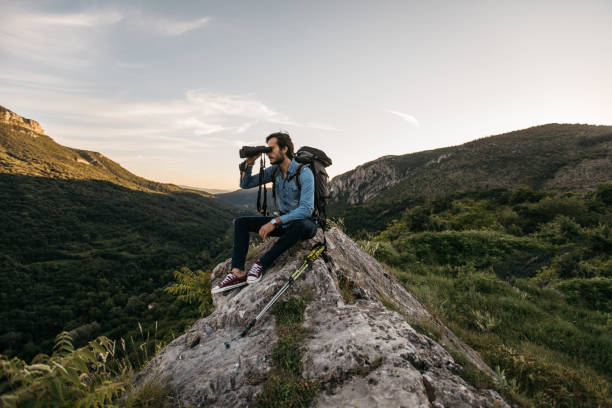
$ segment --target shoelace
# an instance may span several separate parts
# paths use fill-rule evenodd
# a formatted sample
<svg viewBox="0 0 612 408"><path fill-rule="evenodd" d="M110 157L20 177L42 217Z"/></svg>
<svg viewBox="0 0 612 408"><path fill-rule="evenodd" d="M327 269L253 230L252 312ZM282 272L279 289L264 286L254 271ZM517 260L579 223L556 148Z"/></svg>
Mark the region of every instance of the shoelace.
<svg viewBox="0 0 612 408"><path fill-rule="evenodd" d="M222 284L224 284L228 282L233 279L234 279L235 275L231 273L229 273L224 279L222 282Z"/></svg>
<svg viewBox="0 0 612 408"><path fill-rule="evenodd" d="M253 274L256 275L260 273L263 267L264 266L258 265L260 264L255 263L252 267L250 271L249 270L249 274Z"/></svg>

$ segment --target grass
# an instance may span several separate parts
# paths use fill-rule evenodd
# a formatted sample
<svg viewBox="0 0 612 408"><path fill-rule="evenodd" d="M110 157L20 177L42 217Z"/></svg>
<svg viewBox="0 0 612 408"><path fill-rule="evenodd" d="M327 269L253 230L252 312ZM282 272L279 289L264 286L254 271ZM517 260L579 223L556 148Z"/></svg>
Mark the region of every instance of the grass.
<svg viewBox="0 0 612 408"><path fill-rule="evenodd" d="M151 382L145 384L132 394L127 397L125 401L121 405L122 408L156 408L161 406L165 403L169 403L172 397L172 393L169 387L156 382Z"/></svg>
<svg viewBox="0 0 612 408"><path fill-rule="evenodd" d="M338 275L338 282L340 289L340 293L343 299L346 304L350 303L354 301L353 290L354 285L347 277L343 275Z"/></svg>
<svg viewBox="0 0 612 408"><path fill-rule="evenodd" d="M308 291L300 297L292 297L286 300L278 302L273 309L276 320L276 328L279 339L272 351L273 368L268 374L263 384L262 392L258 394L252 406L263 408L279 407L296 408L304 408L310 406L316 397L320 387L317 381L312 379L306 379L302 377L302 355L301 342L308 333L306 329L302 327L304 316L304 311L308 303L312 298L312 293Z"/></svg>
<svg viewBox="0 0 612 408"><path fill-rule="evenodd" d="M521 406L550 407L594 407L612 406L612 320L610 316L612 287L609 253L612 247L612 185L608 184L586 194L540 192L527 189L454 198L427 201L407 209L374 238L366 232L354 235L355 239L364 237L377 243L359 242L365 248L377 248L373 255L436 316L461 339L481 355L486 363L495 370L498 378L486 380L455 351L455 358L463 367L461 375L470 383L483 386L492 380L507 399ZM418 332L436 338L430 327L407 319ZM380 299L389 310L399 311L391 299Z"/></svg>
<svg viewBox="0 0 612 408"><path fill-rule="evenodd" d="M392 269L398 278L430 309L435 310L449 328L481 354L487 363L502 373L506 383L513 383L517 386L499 390L506 398L520 405L597 407L611 403L609 384L605 374L609 369L610 338L606 335L609 319L603 314L578 308L567 304L565 295L551 288L540 288L527 279L518 279L512 283L502 280L493 274L465 267L458 273L443 267L431 266L427 273L416 275ZM453 355L464 368L461 374L468 382L477 385L484 381L478 372L466 365L461 357ZM430 330L411 323L417 331L429 335ZM391 310L396 310L395 304L387 300L382 302Z"/></svg>
<svg viewBox="0 0 612 408"><path fill-rule="evenodd" d="M494 389L501 393L505 400L512 403L516 406L523 407L530 407L531 405L527 399L518 393L518 388L516 380L507 378L505 371L500 369L498 365L496 368L496 378L492 378L477 367L461 352L452 348L447 348L447 350L454 360L460 367L458 374L468 383L477 388L484 389Z"/></svg>

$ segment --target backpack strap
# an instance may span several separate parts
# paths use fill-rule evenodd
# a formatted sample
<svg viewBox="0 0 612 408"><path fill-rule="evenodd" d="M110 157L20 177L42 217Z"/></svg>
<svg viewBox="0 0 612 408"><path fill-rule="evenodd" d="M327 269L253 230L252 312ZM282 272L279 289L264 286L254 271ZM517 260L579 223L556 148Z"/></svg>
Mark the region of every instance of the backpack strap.
<svg viewBox="0 0 612 408"><path fill-rule="evenodd" d="M303 168L306 167L310 168L310 164L308 163L301 163L298 167L295 172L288 180L288 181L294 178L296 179L296 184L299 190L301 190L301 185L299 176ZM314 193L314 197L315 205L313 210L313 214L318 214L318 210L316 205L317 199L317 194L316 187Z"/></svg>
<svg viewBox="0 0 612 408"><path fill-rule="evenodd" d="M277 199L276 190L276 178L278 171L278 165L273 172L272 175L273 184L272 189L273 189L272 193L275 204L277 210L279 210Z"/></svg>
<svg viewBox="0 0 612 408"><path fill-rule="evenodd" d="M263 216L267 216L267 190L265 184L263 183L264 179L265 163L265 157L262 157L260 161L260 166L258 182L257 209L257 211L263 215ZM263 184L263 205L261 204L262 188Z"/></svg>
<svg viewBox="0 0 612 408"><path fill-rule="evenodd" d="M299 176L303 167L309 166L309 165L305 163L301 163L297 168L295 172L288 180L289 181L294 178L296 178L296 184L299 190L300 189L301 191L301 185Z"/></svg>

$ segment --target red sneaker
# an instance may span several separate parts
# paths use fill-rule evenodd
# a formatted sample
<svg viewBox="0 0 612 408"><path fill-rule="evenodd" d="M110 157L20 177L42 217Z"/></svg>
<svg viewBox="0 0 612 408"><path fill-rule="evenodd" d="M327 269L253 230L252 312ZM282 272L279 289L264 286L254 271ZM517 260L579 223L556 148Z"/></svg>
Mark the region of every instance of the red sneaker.
<svg viewBox="0 0 612 408"><path fill-rule="evenodd" d="M218 293L229 290L246 285L247 277L246 275L239 277L230 272L223 280L223 281L213 288L212 287L211 293L213 294Z"/></svg>
<svg viewBox="0 0 612 408"><path fill-rule="evenodd" d="M256 283L260 281L262 277L263 268L262 264L258 261L257 262L253 264L247 275L247 283L251 284L252 283Z"/></svg>

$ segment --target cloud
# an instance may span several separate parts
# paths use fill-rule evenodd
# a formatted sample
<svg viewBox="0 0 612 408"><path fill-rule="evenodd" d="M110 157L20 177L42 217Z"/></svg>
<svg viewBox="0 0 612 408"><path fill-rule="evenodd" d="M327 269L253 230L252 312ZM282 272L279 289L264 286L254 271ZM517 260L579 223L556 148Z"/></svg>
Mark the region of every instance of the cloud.
<svg viewBox="0 0 612 408"><path fill-rule="evenodd" d="M97 43L96 38L98 34L94 29L97 25L112 24L121 18L116 14L56 14L34 13L5 9L0 15L0 50L29 63L33 62L73 70L85 67L95 62L95 57L101 50L101 44Z"/></svg>
<svg viewBox="0 0 612 408"><path fill-rule="evenodd" d="M85 82L72 79L66 79L55 75L39 72L33 72L29 70L20 70L2 67L0 70L0 82L6 82L16 87L25 88L35 88L65 92L78 92L92 89L92 86Z"/></svg>
<svg viewBox="0 0 612 408"><path fill-rule="evenodd" d="M232 116L250 118L273 121L278 120L287 120L284 116L270 108L260 101L253 99L251 95L226 95L208 92L200 89L186 91L186 100L199 111L201 115L210 116Z"/></svg>
<svg viewBox="0 0 612 408"><path fill-rule="evenodd" d="M386 110L389 112L400 117L412 125L416 127L420 127L420 124L417 119L413 116L409 114L404 113L392 110Z"/></svg>
<svg viewBox="0 0 612 408"><path fill-rule="evenodd" d="M186 119L178 120L176 122L178 126L193 130L194 134L199 135L206 135L222 131L229 128L216 124L207 123L195 118L191 117Z"/></svg>
<svg viewBox="0 0 612 408"><path fill-rule="evenodd" d="M196 29L203 27L209 23L211 19L210 17L204 17L193 20L183 21L170 19L163 17L138 13L138 14L129 17L127 22L131 28L157 35L166 36L177 36Z"/></svg>
<svg viewBox="0 0 612 408"><path fill-rule="evenodd" d="M178 36L207 25L211 21L210 17L199 17L192 19L179 19L145 13L133 8L115 8L93 9L77 12L49 12L38 10L19 9L18 3L8 6L3 5L0 15L0 50L30 63L34 62L72 71L78 71L107 60L106 56L110 54L109 49L113 46L111 42L112 34L119 24L130 30L138 31L157 36Z"/></svg>
<svg viewBox="0 0 612 408"><path fill-rule="evenodd" d="M85 96L75 93L40 92L36 89L29 90L18 87L3 87L0 81L0 93L12 101L15 106L6 106L19 113L20 108L26 111L40 111L42 105L46 115L53 118L53 122L41 124L49 135L68 145L88 149L137 150L143 146L159 150L181 152L208 151L222 145L231 146L249 144L238 139L256 125L288 123L303 127L334 128L325 124L296 122L249 94L245 95L224 94L195 89L186 91L183 98L150 102L127 102L111 98Z"/></svg>
<svg viewBox="0 0 612 408"><path fill-rule="evenodd" d="M100 12L88 12L78 13L56 14L23 14L17 17L32 24L42 25L61 26L86 27L91 27L114 24L122 20L125 17L117 11L102 11Z"/></svg>

